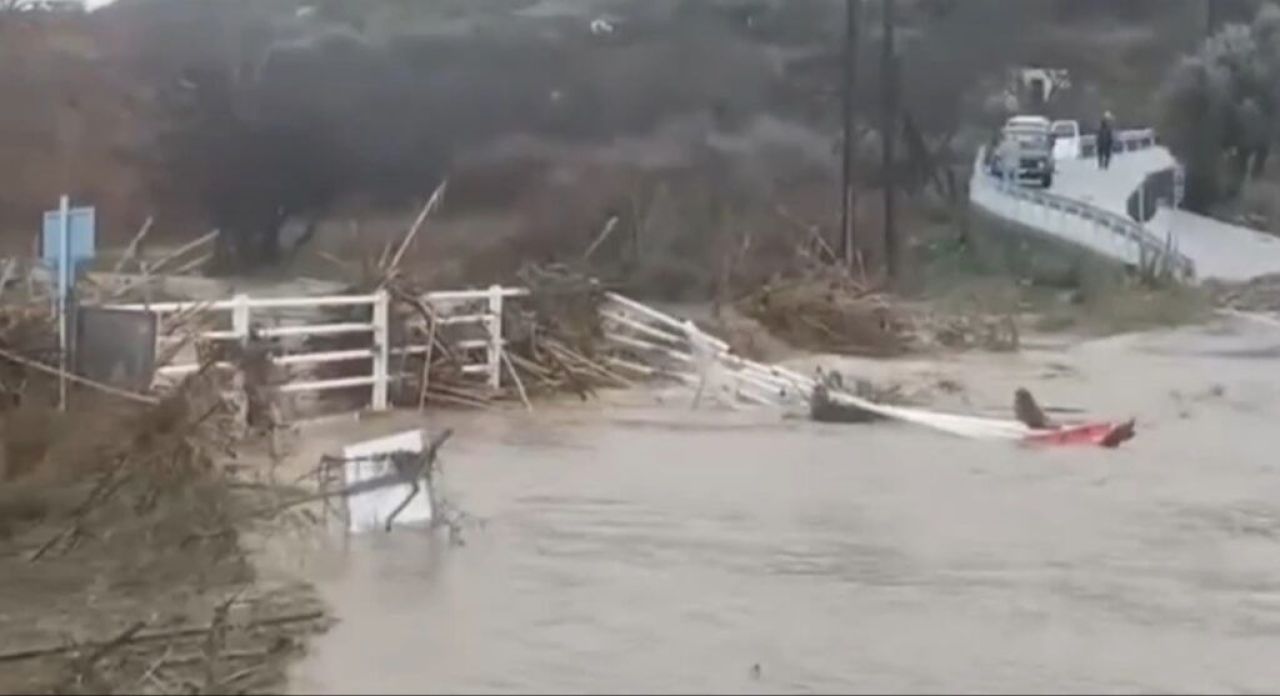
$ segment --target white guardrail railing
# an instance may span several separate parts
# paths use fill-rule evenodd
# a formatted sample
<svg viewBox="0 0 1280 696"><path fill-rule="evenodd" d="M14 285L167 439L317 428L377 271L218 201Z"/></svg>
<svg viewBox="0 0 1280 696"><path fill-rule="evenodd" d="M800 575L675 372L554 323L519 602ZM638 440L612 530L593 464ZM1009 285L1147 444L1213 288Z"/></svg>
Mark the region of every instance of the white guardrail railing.
<svg viewBox="0 0 1280 696"><path fill-rule="evenodd" d="M1174 248L1173 238L1162 239L1131 218L1079 201L1041 190L1025 187L991 174L986 167L986 147L979 148L970 182L970 200L991 214L1142 269L1166 269L1185 280L1195 276L1194 262ZM1155 147L1156 139L1153 130L1119 131L1116 135L1116 153ZM1084 136L1081 157L1092 157L1096 151L1095 136Z"/></svg>
<svg viewBox="0 0 1280 696"><path fill-rule="evenodd" d="M242 294L226 300L207 302L173 302L115 305L110 308L155 313L162 328L165 319L209 312L230 313L230 329L202 331L198 336L205 339L243 341L249 339L251 327L263 338L299 338L353 334L370 335L369 347L345 350L306 352L289 350L272 358L276 366L291 367L369 360L372 368L368 374L324 380L290 378L276 388L285 393L311 392L362 387L371 387L370 409L387 410L390 383L399 377L390 373L391 357L427 353L427 345L392 346L390 320L391 296L384 290L372 294L305 297L255 298ZM491 387L499 389L501 382L501 359L505 344L502 323L504 299L528 295L528 289L492 286L488 289L432 292L421 298L437 312L439 325L471 324L482 327L484 338L458 341L454 347L463 352L479 349L484 351L484 361L462 366L463 373L483 375ZM277 320L282 312L316 310L339 307L369 307L369 321L256 325L254 315L272 314ZM163 365L157 369L157 381L183 376L199 369L197 362ZM186 339L157 330L157 355L165 354L167 348ZM478 302L484 305L484 310L448 311Z"/></svg>
<svg viewBox="0 0 1280 696"><path fill-rule="evenodd" d="M1113 153L1120 153L1150 148L1158 145L1154 129L1132 129L1114 132L1113 141ZM1080 158L1091 158L1096 157L1096 134L1080 135Z"/></svg>

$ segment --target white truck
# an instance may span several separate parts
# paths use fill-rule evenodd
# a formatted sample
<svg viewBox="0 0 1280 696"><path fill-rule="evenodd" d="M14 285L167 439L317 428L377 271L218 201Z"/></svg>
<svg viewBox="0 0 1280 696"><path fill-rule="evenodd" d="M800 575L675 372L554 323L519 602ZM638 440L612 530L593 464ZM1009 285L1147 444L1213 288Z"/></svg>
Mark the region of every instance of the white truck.
<svg viewBox="0 0 1280 696"><path fill-rule="evenodd" d="M990 171L993 175L1003 178L1010 178L1020 183L1028 180L1047 188L1051 187L1055 170L1051 122L1043 116L1018 115L1009 119L1001 131L1000 140L989 162Z"/></svg>
<svg viewBox="0 0 1280 696"><path fill-rule="evenodd" d="M1082 157L1081 129L1077 120L1059 120L1052 123L1051 131L1053 138L1053 156L1055 160L1076 159Z"/></svg>

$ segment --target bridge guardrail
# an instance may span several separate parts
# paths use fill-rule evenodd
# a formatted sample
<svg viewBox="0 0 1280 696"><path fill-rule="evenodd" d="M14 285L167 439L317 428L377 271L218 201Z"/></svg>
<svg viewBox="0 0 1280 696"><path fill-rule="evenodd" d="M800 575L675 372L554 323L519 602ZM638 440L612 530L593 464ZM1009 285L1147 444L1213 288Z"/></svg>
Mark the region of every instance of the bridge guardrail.
<svg viewBox="0 0 1280 696"><path fill-rule="evenodd" d="M1115 132L1113 140L1113 154L1151 148L1158 144L1154 129L1128 129ZM1080 158L1086 159L1095 157L1097 152L1097 134L1080 135Z"/></svg>
<svg viewBox="0 0 1280 696"><path fill-rule="evenodd" d="M1083 247L1141 269L1166 269L1184 280L1195 276L1194 261L1174 249L1172 239L1164 240L1130 218L1086 203L1047 192L1023 187L991 175L986 168L986 147L981 147L978 152L970 182L970 200L995 215ZM1125 131L1118 134L1117 141L1128 151L1155 146L1154 131L1145 129L1137 131Z"/></svg>

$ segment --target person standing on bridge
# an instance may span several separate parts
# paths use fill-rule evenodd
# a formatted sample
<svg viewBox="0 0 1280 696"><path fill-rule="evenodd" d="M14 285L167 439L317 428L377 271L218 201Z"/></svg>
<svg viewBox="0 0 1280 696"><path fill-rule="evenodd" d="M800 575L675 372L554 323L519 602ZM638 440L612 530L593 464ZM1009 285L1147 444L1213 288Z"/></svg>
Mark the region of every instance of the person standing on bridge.
<svg viewBox="0 0 1280 696"><path fill-rule="evenodd" d="M1114 146L1114 136L1112 124L1112 115L1110 111L1106 111L1099 126L1096 138L1096 145L1099 168L1104 170L1109 168L1111 158Z"/></svg>

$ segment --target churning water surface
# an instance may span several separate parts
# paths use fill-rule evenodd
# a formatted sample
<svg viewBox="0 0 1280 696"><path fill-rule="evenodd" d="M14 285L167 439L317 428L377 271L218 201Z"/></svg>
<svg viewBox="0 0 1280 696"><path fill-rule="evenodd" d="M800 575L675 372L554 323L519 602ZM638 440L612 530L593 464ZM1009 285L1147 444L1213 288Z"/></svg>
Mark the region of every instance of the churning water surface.
<svg viewBox="0 0 1280 696"><path fill-rule="evenodd" d="M543 407L536 413L449 414L459 432L446 448L445 494L461 508L487 521L458 548L417 529L362 536L321 555L312 570L340 621L294 670L293 687L300 692L571 692L1268 691L1280 683L1280 399L1280 366L1268 360L1223 358L1223 352L1280 343L1280 334L1244 325L1227 331L1184 330L1097 342L1050 354L974 358L939 366L999 396L1016 383L1117 416L1139 415L1139 437L1118 451L1083 449L1031 450L1007 443L966 441L898 425L823 426L764 411L691 413L687 406ZM1042 369L1048 363L1071 366L1070 377Z"/></svg>

